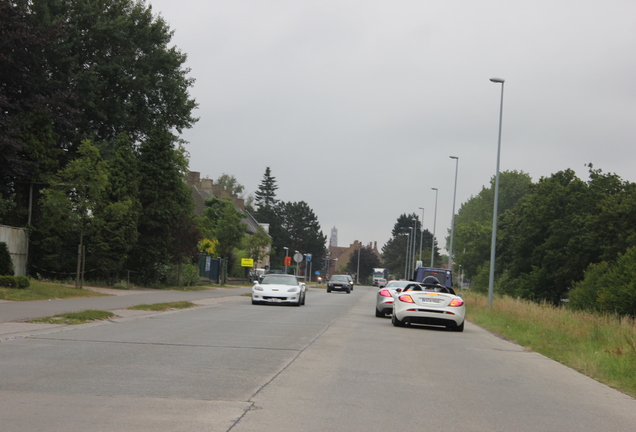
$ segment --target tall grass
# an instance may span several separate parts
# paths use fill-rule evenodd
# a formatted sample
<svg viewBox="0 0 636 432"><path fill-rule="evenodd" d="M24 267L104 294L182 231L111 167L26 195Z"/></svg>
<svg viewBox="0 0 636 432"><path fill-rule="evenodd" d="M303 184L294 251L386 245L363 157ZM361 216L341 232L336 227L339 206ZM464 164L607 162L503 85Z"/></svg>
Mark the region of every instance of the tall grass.
<svg viewBox="0 0 636 432"><path fill-rule="evenodd" d="M471 292L465 295L467 307L467 319L493 332L515 341L521 345L555 360L601 382L636 397L636 321L632 318L613 315L603 315L555 307L547 304L540 304L508 297L495 297L492 309L488 307L487 296Z"/></svg>

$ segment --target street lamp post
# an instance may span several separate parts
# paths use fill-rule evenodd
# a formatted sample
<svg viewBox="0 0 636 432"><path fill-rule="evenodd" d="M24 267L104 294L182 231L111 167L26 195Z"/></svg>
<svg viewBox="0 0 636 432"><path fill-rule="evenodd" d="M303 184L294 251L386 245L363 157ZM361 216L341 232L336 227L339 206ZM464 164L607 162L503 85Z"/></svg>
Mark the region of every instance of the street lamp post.
<svg viewBox="0 0 636 432"><path fill-rule="evenodd" d="M406 278L407 272L408 258L408 254L410 243L410 233L406 233L407 239L406 252L405 250L406 255L405 264L405 272L404 279L407 280L407 276Z"/></svg>
<svg viewBox="0 0 636 432"><path fill-rule="evenodd" d="M287 259L289 250L288 247L283 247L284 250L285 248L285 274L289 273L288 272Z"/></svg>
<svg viewBox="0 0 636 432"><path fill-rule="evenodd" d="M438 190L437 188L430 188L435 191L435 197L436 195L435 202L434 218L433 235L431 247L431 267L434 267L434 257L435 243L436 221L437 206Z"/></svg>
<svg viewBox="0 0 636 432"><path fill-rule="evenodd" d="M413 238L411 246L411 256L410 265L409 269L410 269L409 276L410 278L413 274L415 269L415 256L417 240L416 233L417 235L417 221L418 220L414 219L413 224Z"/></svg>
<svg viewBox="0 0 636 432"><path fill-rule="evenodd" d="M490 81L501 85L500 113L499 120L498 145L497 154L495 183L493 217L492 236L491 245L490 268L489 280L488 301L489 307L492 307L494 292L494 273L495 263L496 241L497 229L498 207L499 181L500 173L499 174L500 162L501 139L502 129L503 101L504 91L504 79L498 78L491 78Z"/></svg>
<svg viewBox="0 0 636 432"><path fill-rule="evenodd" d="M422 210L422 218L420 226L421 230L420 241L420 247L419 260L422 261L422 252L423 232L423 225L425 210L425 208L420 207L418 208Z"/></svg>
<svg viewBox="0 0 636 432"><path fill-rule="evenodd" d="M359 279L360 263L360 257L361 245L359 242L358 247L358 257L357 264L356 279L356 283L359 283Z"/></svg>
<svg viewBox="0 0 636 432"><path fill-rule="evenodd" d="M455 181L454 185L453 204L453 210L451 222L451 230L450 245L449 254L448 267L450 271L452 271L453 257L453 250L454 230L455 226L454 225L455 210L456 190L457 183L458 165L458 156L448 156L452 159L456 160L456 164Z"/></svg>

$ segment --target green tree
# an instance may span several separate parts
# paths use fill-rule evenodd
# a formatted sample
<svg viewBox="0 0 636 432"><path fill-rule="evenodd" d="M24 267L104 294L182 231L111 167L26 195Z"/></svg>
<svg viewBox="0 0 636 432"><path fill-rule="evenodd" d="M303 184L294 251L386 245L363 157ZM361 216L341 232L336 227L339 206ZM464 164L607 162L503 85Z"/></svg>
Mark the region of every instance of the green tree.
<svg viewBox="0 0 636 432"><path fill-rule="evenodd" d="M6 243L4 242L0 242L0 276L14 276L14 266L12 261L11 256Z"/></svg>
<svg viewBox="0 0 636 432"><path fill-rule="evenodd" d="M157 128L180 131L191 126L196 121L191 114L197 103L188 95L188 88L192 86L193 79L187 77L189 70L183 67L187 57L176 48L169 46L173 34L163 17L153 16L151 6L146 6L144 2L131 0L36 0L28 3L31 20L44 29L61 27L60 41L47 47L47 59L55 73L55 80L67 85L78 97L76 133L93 135L97 141L111 141L121 133L127 133L134 143L145 139Z"/></svg>
<svg viewBox="0 0 636 432"><path fill-rule="evenodd" d="M292 202L280 203L277 207L278 214L282 221L279 237L274 240L274 244L279 246L281 251L284 245L291 251L297 250L305 254L311 253L314 261L321 262L326 254L326 236L322 233L318 219L314 212L303 200L299 202Z"/></svg>
<svg viewBox="0 0 636 432"><path fill-rule="evenodd" d="M254 214L255 219L260 223L265 223L269 224L269 234L272 239L272 250L270 254L270 262L274 268L283 266L284 251L283 247L289 247L286 243L286 234L282 229L282 223L281 208L275 192L278 188L275 177L271 176L271 169L267 167L262 181L255 193L255 200L256 210Z"/></svg>
<svg viewBox="0 0 636 432"><path fill-rule="evenodd" d="M28 217L29 193L32 185L44 182L47 176L55 173L59 169L57 161L65 156L59 151L54 154L49 150L57 143L53 125L67 125L73 116L73 98L66 87L52 78L54 71L48 61L45 48L59 39L60 28L43 29L31 23L28 4L22 1L1 1L0 6L0 27L2 35L0 46L0 146L0 221L13 226L26 226ZM40 193L33 196L39 198Z"/></svg>
<svg viewBox="0 0 636 432"><path fill-rule="evenodd" d="M358 250L354 251L351 255L348 262L345 264L344 268L347 273L353 274L357 274L359 268L358 281L362 283L369 282L373 272L373 268L381 267L380 259L371 246L360 246Z"/></svg>
<svg viewBox="0 0 636 432"><path fill-rule="evenodd" d="M142 281L149 283L159 282L163 274L162 268L172 260L173 233L177 225L193 212L194 204L191 193L185 181L186 162L181 148L175 148L174 136L165 129L158 129L140 146L138 163L139 173L139 200L142 209L139 220L138 229L139 237L129 261L132 268L139 272Z"/></svg>
<svg viewBox="0 0 636 432"><path fill-rule="evenodd" d="M224 187L228 191L232 194L238 197L242 197L245 187L239 183L235 177L235 176L224 173L216 180L216 184Z"/></svg>
<svg viewBox="0 0 636 432"><path fill-rule="evenodd" d="M83 256L84 250L84 236L90 233L93 216L103 196L107 183L108 170L106 161L101 160L99 150L89 141L84 141L79 148L80 157L71 162L53 178L51 185L44 192L44 205L51 213L53 222L60 219L67 221L62 226L69 230L65 237L72 233L77 234L78 238L78 256ZM76 287L80 286L81 259L78 258L76 269ZM40 231L40 238L48 235L45 231ZM40 242L40 247L44 246Z"/></svg>
<svg viewBox="0 0 636 432"><path fill-rule="evenodd" d="M385 266L391 275L398 277L403 277L406 266L407 243L414 241L411 236L415 239L415 249L416 253L413 259L413 265L419 258L420 239L422 243L422 261L424 266L430 265L431 247L433 244L433 235L427 230L421 231L422 227L418 215L412 213L410 214L403 214L399 216L392 230L392 236L382 249L382 258ZM435 241L434 261L440 263L439 250ZM406 275L410 277L413 275Z"/></svg>
<svg viewBox="0 0 636 432"><path fill-rule="evenodd" d="M244 247L247 251L247 256L255 261L255 263L261 261L266 258L269 254L267 248L271 243L271 238L263 229L258 229L256 233L244 237Z"/></svg>
<svg viewBox="0 0 636 432"><path fill-rule="evenodd" d="M202 233L205 238L212 240L215 244L215 252L220 256L227 259L230 266L234 265L235 250L240 246L246 232L246 225L242 222L244 215L241 211L237 209L229 198L223 199L214 198L207 199L201 226Z"/></svg>
<svg viewBox="0 0 636 432"><path fill-rule="evenodd" d="M0 2L0 24L3 34L0 52L0 106L4 115L0 119L0 171L3 207L9 199L15 202L11 212L5 212L5 216L26 225L29 190L33 184L46 183L53 174L77 157L78 144L88 138L99 144L107 160L119 134L125 132L136 146L156 129L181 132L197 120L191 115L197 104L188 93L193 81L184 65L186 56L170 43L173 34L163 18L153 16L151 7L134 0L14 0ZM38 226L40 214L36 200L33 213Z"/></svg>
<svg viewBox="0 0 636 432"><path fill-rule="evenodd" d="M141 206L139 202L139 176L136 155L132 144L126 135L122 134L118 137L114 156L110 162L108 182L103 199L96 208L93 224L93 241L92 267L97 269L97 275L105 277L110 283L116 282L119 278L124 266L137 242L138 234L137 228Z"/></svg>
<svg viewBox="0 0 636 432"><path fill-rule="evenodd" d="M623 315L636 316L636 247L631 247L625 253L620 254L614 262L603 261L589 266L582 281L575 283L570 295L570 306L576 309L596 310L607 313L617 313Z"/></svg>
<svg viewBox="0 0 636 432"><path fill-rule="evenodd" d="M264 177L255 194L255 203L257 207L257 213L263 209L269 209L274 207L279 202L276 198L276 191L278 188L275 177L271 175L270 167L266 167Z"/></svg>
<svg viewBox="0 0 636 432"><path fill-rule="evenodd" d="M492 221L494 198L494 187L495 177L491 177L490 188L483 187L479 194L462 204L455 218L454 243L454 261L462 266L463 272L468 279L472 279L483 264L490 261L490 249L492 234ZM507 211L513 208L520 199L527 194L532 182L530 176L524 172L512 171L505 171L500 174L500 181L498 211L500 217Z"/></svg>
<svg viewBox="0 0 636 432"><path fill-rule="evenodd" d="M573 171L567 170L554 174L549 178L542 178L516 206L502 217L500 242L497 247L501 257L499 271L507 270L510 280L510 288L515 294L529 299L548 300L556 304L564 297L572 286L583 278L584 272L590 264L605 261L614 261L619 253L636 244L636 189L633 184L624 182L614 174L604 174L590 166L590 179L587 183L577 178Z"/></svg>

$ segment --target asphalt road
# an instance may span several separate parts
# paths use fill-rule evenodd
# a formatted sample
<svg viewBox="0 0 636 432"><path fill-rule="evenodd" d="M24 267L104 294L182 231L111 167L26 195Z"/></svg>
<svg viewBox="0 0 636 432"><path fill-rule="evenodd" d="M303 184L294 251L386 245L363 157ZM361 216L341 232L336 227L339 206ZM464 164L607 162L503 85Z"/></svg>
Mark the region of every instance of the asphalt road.
<svg viewBox="0 0 636 432"><path fill-rule="evenodd" d="M350 294L310 290L305 307L252 306L248 297L236 296L221 303L143 317L130 317L103 323L51 329L50 333L0 342L0 424L3 432L30 431L262 431L383 431L406 430L437 431L636 431L636 400L468 323L463 334L425 327L394 328L388 319L374 318L375 289L358 287Z"/></svg>

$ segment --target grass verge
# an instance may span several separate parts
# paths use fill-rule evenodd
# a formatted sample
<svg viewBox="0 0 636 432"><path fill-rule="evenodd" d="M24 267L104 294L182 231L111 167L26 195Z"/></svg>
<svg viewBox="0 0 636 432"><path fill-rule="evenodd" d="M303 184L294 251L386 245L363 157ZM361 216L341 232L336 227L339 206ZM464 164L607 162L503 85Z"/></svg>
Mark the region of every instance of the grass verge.
<svg viewBox="0 0 636 432"><path fill-rule="evenodd" d="M164 311L169 310L190 308L196 306L193 303L185 301L178 301L180 302L159 303L147 305L138 305L127 308L127 309L132 310L139 310L160 311Z"/></svg>
<svg viewBox="0 0 636 432"><path fill-rule="evenodd" d="M43 282L31 279L29 287L25 289L7 288L0 288L0 299L11 301L32 301L52 299L60 299L84 297L93 297L106 296L108 295L83 289L77 289L73 286L57 283Z"/></svg>
<svg viewBox="0 0 636 432"><path fill-rule="evenodd" d="M597 380L632 396L636 396L636 321L632 318L577 311L505 297L495 297L492 309L488 307L487 296L472 292L465 294L467 308L467 319L493 332L510 339L525 347L542 354Z"/></svg>
<svg viewBox="0 0 636 432"><path fill-rule="evenodd" d="M30 320L30 322L37 323L66 324L76 325L96 321L108 319L115 316L112 312L95 310L86 310L81 312L67 313L41 318Z"/></svg>

